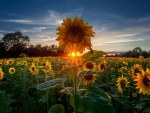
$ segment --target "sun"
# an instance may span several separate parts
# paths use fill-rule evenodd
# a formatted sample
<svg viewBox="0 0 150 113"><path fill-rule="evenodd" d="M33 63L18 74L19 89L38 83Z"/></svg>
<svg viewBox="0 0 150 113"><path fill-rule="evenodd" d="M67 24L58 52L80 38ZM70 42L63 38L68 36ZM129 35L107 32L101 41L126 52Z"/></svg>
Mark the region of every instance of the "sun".
<svg viewBox="0 0 150 113"><path fill-rule="evenodd" d="M77 56L75 57L78 57L82 55L78 52L74 53L76 52L71 52L73 53L69 53L69 56L73 57Z"/></svg>
<svg viewBox="0 0 150 113"><path fill-rule="evenodd" d="M84 53L82 52L86 49L85 48L89 50L92 46L91 41L91 37L94 37L95 32L93 32L92 28L94 27L92 26L88 26L88 23L84 23L84 20L80 18L78 18L77 15L74 19L68 18L64 19L62 25L57 28L56 30L58 31L57 34L57 39L55 40L59 41L59 46L57 47L63 50L68 53L72 53L72 49L76 54L77 50L79 53Z"/></svg>

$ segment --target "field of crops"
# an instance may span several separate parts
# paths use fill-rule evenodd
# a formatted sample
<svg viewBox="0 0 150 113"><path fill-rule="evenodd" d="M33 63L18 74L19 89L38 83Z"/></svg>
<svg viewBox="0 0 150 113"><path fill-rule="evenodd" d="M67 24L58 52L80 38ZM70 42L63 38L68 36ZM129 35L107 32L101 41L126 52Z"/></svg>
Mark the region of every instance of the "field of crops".
<svg viewBox="0 0 150 113"><path fill-rule="evenodd" d="M74 113L72 112L81 113L128 113L150 113L150 60L149 58L145 59L141 58L124 58L118 57L114 58L106 57L100 57L93 59L84 59L81 57L74 56L76 57L42 57L30 58L26 57L14 59L1 59L0 62L0 113L48 113Z"/></svg>

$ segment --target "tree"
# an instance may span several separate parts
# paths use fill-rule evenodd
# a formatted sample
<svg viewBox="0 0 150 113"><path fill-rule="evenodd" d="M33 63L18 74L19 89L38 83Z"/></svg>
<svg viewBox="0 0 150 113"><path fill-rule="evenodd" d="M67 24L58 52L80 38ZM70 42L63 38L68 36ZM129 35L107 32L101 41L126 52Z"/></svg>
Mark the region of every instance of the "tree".
<svg viewBox="0 0 150 113"><path fill-rule="evenodd" d="M20 31L16 31L18 32L4 34L4 38L3 36L2 40L4 43L4 44L6 51L10 51L9 50L13 51L20 50L24 50L27 46L28 45L30 40L28 36L23 36L21 32Z"/></svg>
<svg viewBox="0 0 150 113"><path fill-rule="evenodd" d="M136 57L136 58L140 56L142 51L141 47L135 47L133 50L134 57Z"/></svg>

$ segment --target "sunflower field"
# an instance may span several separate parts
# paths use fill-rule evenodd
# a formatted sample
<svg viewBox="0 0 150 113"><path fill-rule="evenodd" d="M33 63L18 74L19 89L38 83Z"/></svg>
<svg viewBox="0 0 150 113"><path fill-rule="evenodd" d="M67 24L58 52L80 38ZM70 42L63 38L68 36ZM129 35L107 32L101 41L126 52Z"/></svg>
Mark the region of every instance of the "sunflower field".
<svg viewBox="0 0 150 113"><path fill-rule="evenodd" d="M150 90L150 59L130 58L115 58L99 57L93 60L88 60L77 57L78 65L74 66L73 65L70 58L68 62L68 57L42 57L32 58L24 57L26 58L8 59L4 59L0 60L0 113L34 113L38 112L43 113L49 112L50 113L72 113L75 107L78 113L124 113L128 112L133 113L150 113L150 96L149 98ZM77 73L77 94L74 93L74 74Z"/></svg>
<svg viewBox="0 0 150 113"><path fill-rule="evenodd" d="M58 32L57 33L58 36L56 40L59 41L59 45L57 49L61 49L68 53L68 56L62 57L30 57L24 56L20 58L1 59L0 62L0 113L68 113L134 113L150 113L150 58L135 58L113 57L104 57L105 52L94 50L92 50L91 37L94 37L95 32L92 31L92 26L89 26L88 23L84 23L84 20L77 17L73 18L75 19L67 18L63 21L62 25L57 28ZM86 47L90 51L86 54L82 54Z"/></svg>

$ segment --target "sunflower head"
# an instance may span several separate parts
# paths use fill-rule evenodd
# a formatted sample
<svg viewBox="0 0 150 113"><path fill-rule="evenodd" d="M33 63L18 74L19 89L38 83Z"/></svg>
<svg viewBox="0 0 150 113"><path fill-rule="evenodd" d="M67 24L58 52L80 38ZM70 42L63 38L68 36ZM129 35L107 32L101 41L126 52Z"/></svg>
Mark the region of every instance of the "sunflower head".
<svg viewBox="0 0 150 113"><path fill-rule="evenodd" d="M98 65L97 68L99 72L103 72L106 66L105 67L105 63L102 63Z"/></svg>
<svg viewBox="0 0 150 113"><path fill-rule="evenodd" d="M120 77L119 77L117 81L117 85L116 85L118 88L118 92L122 92L121 93L123 92L123 88L129 83L127 78L126 78L122 76Z"/></svg>
<svg viewBox="0 0 150 113"><path fill-rule="evenodd" d="M84 84L86 85L90 83L95 81L96 80L96 76L98 75L95 74L89 74L85 76L84 77Z"/></svg>
<svg viewBox="0 0 150 113"><path fill-rule="evenodd" d="M38 69L34 66L36 65L33 65L29 67L30 74L31 72L33 75L37 75L38 73Z"/></svg>
<svg viewBox="0 0 150 113"><path fill-rule="evenodd" d="M9 68L9 72L10 74L14 74L15 72L15 68Z"/></svg>
<svg viewBox="0 0 150 113"><path fill-rule="evenodd" d="M8 64L11 65L14 63L14 60L10 59L9 61L8 59Z"/></svg>
<svg viewBox="0 0 150 113"><path fill-rule="evenodd" d="M142 69L141 65L137 64L133 64L135 65L131 68L131 75L133 78L136 77L138 73L141 73L143 69Z"/></svg>
<svg viewBox="0 0 150 113"><path fill-rule="evenodd" d="M149 71L148 67L144 73L144 70L141 71L141 73L137 73L137 77L133 78L135 79L133 80L137 82L138 83L134 85L136 85L136 89L139 89L141 94L142 92L145 96L145 94L150 95L150 69Z"/></svg>
<svg viewBox="0 0 150 113"><path fill-rule="evenodd" d="M3 78L4 73L3 72L1 68L0 69L0 80L4 79Z"/></svg>
<svg viewBox="0 0 150 113"><path fill-rule="evenodd" d="M77 52L78 50L81 54L86 49L84 48L90 49L92 45L91 42L91 37L93 37L95 33L92 30L93 27L92 26L88 26L88 23L84 23L84 20L80 18L78 18L77 15L74 19L68 18L64 19L62 25L57 28L58 32L57 33L58 36L56 40L59 41L59 47L57 48L60 48L67 52L67 53L71 53L72 51Z"/></svg>
<svg viewBox="0 0 150 113"><path fill-rule="evenodd" d="M85 62L83 66L84 70L95 70L96 68L96 66L94 62L92 61L88 61L86 62Z"/></svg>

